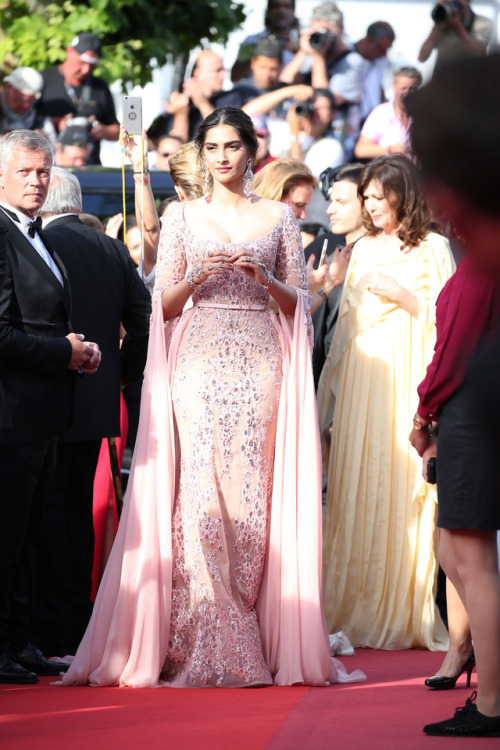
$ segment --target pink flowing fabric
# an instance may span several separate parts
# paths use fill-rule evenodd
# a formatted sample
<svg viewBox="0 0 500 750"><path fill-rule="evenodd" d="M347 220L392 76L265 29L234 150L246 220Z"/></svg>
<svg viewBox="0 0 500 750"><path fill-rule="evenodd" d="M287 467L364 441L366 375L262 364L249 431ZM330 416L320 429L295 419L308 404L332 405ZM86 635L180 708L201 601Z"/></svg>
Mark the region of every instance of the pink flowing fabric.
<svg viewBox="0 0 500 750"><path fill-rule="evenodd" d="M162 229L153 297L153 312L136 447L119 530L84 639L62 684L153 686L228 686L310 684L366 679L360 671L350 675L330 655L321 596L321 479L319 437L310 359L307 279L298 225L289 207L282 204L279 220L270 232L245 244L247 251L257 253L271 273L298 292L295 316L276 315L268 309L269 293L240 269L208 280L192 293L193 308L164 325L161 299L163 291L183 280L187 272L213 253L233 254L235 246L196 235L185 222L182 205L171 212Z"/></svg>
<svg viewBox="0 0 500 750"><path fill-rule="evenodd" d="M148 357L143 386L138 436L124 508L114 546L97 596L91 621L73 662L60 684L71 685L154 687L166 685L159 676L168 651L171 608L172 574L171 520L175 496L176 442L171 395L176 350L193 310L164 327L161 304L156 304L153 312ZM321 586L321 475L319 439L305 312L299 295L295 319L273 317L282 343L284 377L278 417L273 495L267 558L257 608L264 657L277 685L304 684L321 686L329 683L366 680L365 675L358 670L348 675L341 662L331 657L322 605ZM166 339L170 329L174 328L167 355ZM317 497L317 503L310 505L310 496Z"/></svg>

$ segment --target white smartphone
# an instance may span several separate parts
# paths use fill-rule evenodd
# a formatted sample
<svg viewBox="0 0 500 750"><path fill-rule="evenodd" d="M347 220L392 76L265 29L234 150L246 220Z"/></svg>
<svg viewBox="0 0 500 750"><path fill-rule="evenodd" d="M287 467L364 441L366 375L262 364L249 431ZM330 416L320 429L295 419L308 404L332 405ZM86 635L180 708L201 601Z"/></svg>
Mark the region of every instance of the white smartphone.
<svg viewBox="0 0 500 750"><path fill-rule="evenodd" d="M318 266L319 269L321 267L324 261L326 254L328 243L328 239L325 239L323 243Z"/></svg>
<svg viewBox="0 0 500 750"><path fill-rule="evenodd" d="M128 95L122 97L122 122L128 134L133 136L136 135L142 135L142 97L126 96Z"/></svg>

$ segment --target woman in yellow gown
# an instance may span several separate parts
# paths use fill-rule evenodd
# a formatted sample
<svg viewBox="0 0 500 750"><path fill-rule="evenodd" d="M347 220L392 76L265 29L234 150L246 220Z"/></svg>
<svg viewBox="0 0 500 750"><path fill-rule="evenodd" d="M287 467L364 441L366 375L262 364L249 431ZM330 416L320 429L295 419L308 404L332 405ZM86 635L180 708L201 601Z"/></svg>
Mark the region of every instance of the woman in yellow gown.
<svg viewBox="0 0 500 750"><path fill-rule="evenodd" d="M421 195L417 169L407 157L392 155L378 158L364 168L358 189L367 233L355 246L346 278L336 330L319 385L318 398L322 426L333 423L328 465L327 501L323 545L325 611L329 632L343 630L354 645L393 650L420 646L435 650L447 650L447 634L434 602L436 489L423 481L420 464L407 441L416 405L416 388L423 375L434 344L434 309L437 296L455 268L447 240L431 230L431 214Z"/></svg>

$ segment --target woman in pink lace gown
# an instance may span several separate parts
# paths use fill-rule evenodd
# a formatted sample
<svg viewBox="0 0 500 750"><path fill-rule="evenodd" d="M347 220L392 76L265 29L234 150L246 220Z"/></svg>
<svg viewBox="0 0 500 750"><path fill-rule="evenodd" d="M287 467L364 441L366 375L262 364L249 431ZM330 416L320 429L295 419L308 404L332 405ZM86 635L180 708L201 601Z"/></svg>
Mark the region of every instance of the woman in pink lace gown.
<svg viewBox="0 0 500 750"><path fill-rule="evenodd" d="M340 662L331 659L321 600L321 468L309 340L309 295L299 231L291 210L283 204L250 195L247 177L258 146L251 121L242 111L231 107L217 110L201 125L196 144L205 163L208 196L179 206L168 215L160 241L149 348L136 449L120 527L86 635L62 684L200 687L306 683L318 685L365 678L361 672L347 675ZM280 309L279 317L269 308L270 297ZM182 312L191 295L194 306Z"/></svg>

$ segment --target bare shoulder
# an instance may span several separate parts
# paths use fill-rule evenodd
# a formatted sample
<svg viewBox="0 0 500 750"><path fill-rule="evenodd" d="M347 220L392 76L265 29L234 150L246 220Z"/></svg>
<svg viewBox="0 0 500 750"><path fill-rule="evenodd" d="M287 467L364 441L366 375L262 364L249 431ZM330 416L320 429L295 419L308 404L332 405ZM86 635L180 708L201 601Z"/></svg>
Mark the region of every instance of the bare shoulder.
<svg viewBox="0 0 500 750"><path fill-rule="evenodd" d="M283 205L280 201L272 200L255 195L252 195L251 204L255 211L259 213L263 218L266 217L276 220L277 222L283 210Z"/></svg>
<svg viewBox="0 0 500 750"><path fill-rule="evenodd" d="M183 212L184 219L189 223L201 220L207 215L207 205L205 197L182 202Z"/></svg>

